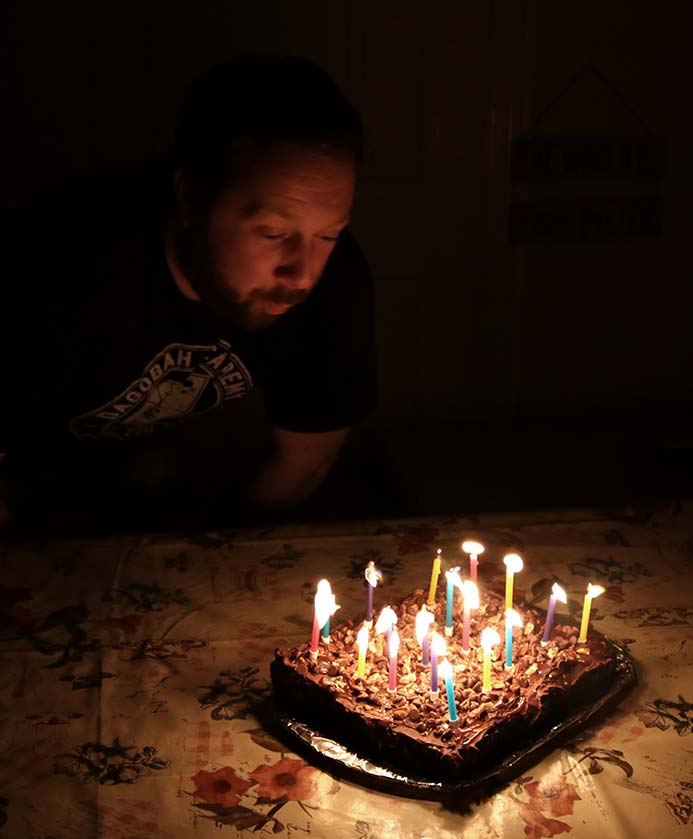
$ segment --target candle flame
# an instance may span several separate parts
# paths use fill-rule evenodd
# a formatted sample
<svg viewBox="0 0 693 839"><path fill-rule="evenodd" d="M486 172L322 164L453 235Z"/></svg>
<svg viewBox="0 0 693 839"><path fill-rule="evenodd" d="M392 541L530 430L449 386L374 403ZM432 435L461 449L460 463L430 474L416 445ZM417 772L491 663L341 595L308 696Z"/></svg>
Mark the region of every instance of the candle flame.
<svg viewBox="0 0 693 839"><path fill-rule="evenodd" d="M382 572L375 568L375 565L373 561L369 561L365 570L364 575L369 585L375 588L379 580L382 579Z"/></svg>
<svg viewBox="0 0 693 839"><path fill-rule="evenodd" d="M397 616L393 609L389 606L385 606L381 611L376 622L375 629L377 634L383 634L397 623Z"/></svg>
<svg viewBox="0 0 693 839"><path fill-rule="evenodd" d="M567 602L567 596L565 591L558 583L554 583L552 587L552 595L559 601L564 604L568 603Z"/></svg>
<svg viewBox="0 0 693 839"><path fill-rule="evenodd" d="M522 627L523 623L522 619L520 615L516 610L512 609L506 609L505 612L506 626L508 622L513 627Z"/></svg>
<svg viewBox="0 0 693 839"><path fill-rule="evenodd" d="M462 545L462 551L475 557L476 557L484 552L484 546L480 543L473 541L465 541Z"/></svg>
<svg viewBox="0 0 693 839"><path fill-rule="evenodd" d="M451 663L445 658L439 665L439 677L444 680L452 678L453 674L453 669Z"/></svg>
<svg viewBox="0 0 693 839"><path fill-rule="evenodd" d="M397 656L400 644L399 632L394 627L390 636L389 645L389 657L393 658Z"/></svg>
<svg viewBox="0 0 693 839"><path fill-rule="evenodd" d="M490 651L491 647L498 645L501 639L497 631L490 627L485 627L481 634L480 643L484 651Z"/></svg>
<svg viewBox="0 0 693 839"><path fill-rule="evenodd" d="M605 588L599 585L593 585L592 583L588 583L587 590L587 595L591 600L599 596L605 592Z"/></svg>
<svg viewBox="0 0 693 839"><path fill-rule="evenodd" d="M506 555L503 559L503 563L505 564L507 568L509 573L517 573L523 569L523 561L521 557L517 554L511 554Z"/></svg>
<svg viewBox="0 0 693 839"><path fill-rule="evenodd" d="M327 622L330 617L340 608L336 603L335 597L332 593L330 584L328 580L322 578L317 585L317 591L314 599L315 611L319 627L322 628Z"/></svg>
<svg viewBox="0 0 693 839"><path fill-rule="evenodd" d="M465 607L471 609L478 609L480 604L479 597L478 587L472 580L465 580L462 585L462 591Z"/></svg>
<svg viewBox="0 0 693 839"><path fill-rule="evenodd" d="M447 651L447 645L444 638L437 632L433 632L431 643L431 649L439 658L445 655Z"/></svg>
<svg viewBox="0 0 693 839"><path fill-rule="evenodd" d="M461 577L459 573L460 569L459 566L450 569L445 572L446 580L456 586L461 587L462 583Z"/></svg>
<svg viewBox="0 0 693 839"><path fill-rule="evenodd" d="M357 634L356 641L360 653L364 654L367 652L369 640L369 634L368 627L364 624L361 628Z"/></svg>
<svg viewBox="0 0 693 839"><path fill-rule="evenodd" d="M434 620L434 615L428 611L424 603L416 616L416 635L418 643L422 646L424 638L428 632L430 625Z"/></svg>
<svg viewBox="0 0 693 839"><path fill-rule="evenodd" d="M437 556L440 557L442 553L442 549L438 548L436 554L437 552Z"/></svg>

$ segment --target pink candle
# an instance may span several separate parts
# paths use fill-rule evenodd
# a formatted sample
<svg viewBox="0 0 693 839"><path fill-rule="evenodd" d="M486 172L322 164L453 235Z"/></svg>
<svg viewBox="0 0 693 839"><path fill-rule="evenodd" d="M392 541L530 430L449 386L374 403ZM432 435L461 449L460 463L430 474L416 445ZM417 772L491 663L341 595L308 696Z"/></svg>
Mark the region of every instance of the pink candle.
<svg viewBox="0 0 693 839"><path fill-rule="evenodd" d="M462 550L469 555L470 561L470 578L472 582L477 582L478 556L484 552L484 546L480 543L472 541L465 541L462 545Z"/></svg>
<svg viewBox="0 0 693 839"><path fill-rule="evenodd" d="M313 624L311 641L310 652L313 657L317 657L319 640L320 634L320 627L318 621L317 614L314 614L314 619Z"/></svg>
<svg viewBox="0 0 693 839"><path fill-rule="evenodd" d="M397 684L397 661L399 646L399 634L396 628L393 628L390 636L389 645L389 674L388 691L392 693L396 692Z"/></svg>

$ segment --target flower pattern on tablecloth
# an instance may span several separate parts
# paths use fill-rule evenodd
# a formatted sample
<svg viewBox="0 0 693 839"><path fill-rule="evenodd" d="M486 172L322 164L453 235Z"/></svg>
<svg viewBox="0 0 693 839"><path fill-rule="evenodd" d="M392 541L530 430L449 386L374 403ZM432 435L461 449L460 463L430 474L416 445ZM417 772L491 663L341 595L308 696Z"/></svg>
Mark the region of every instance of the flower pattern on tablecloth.
<svg viewBox="0 0 693 839"><path fill-rule="evenodd" d="M681 825L693 824L693 797L690 793L676 792L665 802L665 806L670 815Z"/></svg>
<svg viewBox="0 0 693 839"><path fill-rule="evenodd" d="M519 815L525 823L524 833L527 839L540 839L571 831L571 825L555 817L572 816L575 802L582 800L574 785L561 778L549 777L540 781L532 780L522 784L522 791L529 798L525 801L519 799Z"/></svg>
<svg viewBox="0 0 693 839"><path fill-rule="evenodd" d="M205 818L213 819L216 824L232 826L241 831L251 829L255 832L268 828L275 834L285 831L287 825L278 818L279 811L286 806L296 806L311 818L318 807L313 802L319 801L321 795L320 787L325 785L320 772L299 759L282 756L275 764L262 764L248 773L249 780L242 777L234 767L225 766L213 771L199 770L191 779L196 787L192 793L195 810ZM336 791L339 786L335 784L330 791Z"/></svg>
<svg viewBox="0 0 693 839"><path fill-rule="evenodd" d="M270 683L259 675L259 667L243 667L236 671L228 670L222 671L211 685L205 685L206 692L197 697L201 707L205 709L212 708L211 717L215 720L222 720L245 719L255 705L263 701L270 693Z"/></svg>
<svg viewBox="0 0 693 839"><path fill-rule="evenodd" d="M119 738L115 738L110 746L102 743L89 742L75 748L72 753L56 754L53 759L54 772L72 777L79 777L83 782L92 781L103 785L134 784L146 770L162 770L170 764L169 760L156 757L157 749L151 746L145 746L140 750L136 745L122 746Z"/></svg>
<svg viewBox="0 0 693 839"><path fill-rule="evenodd" d="M189 605L191 601L182 589L168 589L161 586L157 583L150 584L133 582L122 588L111 589L105 592L102 598L104 602L114 603L133 609L137 612L158 612L171 605Z"/></svg>
<svg viewBox="0 0 693 839"><path fill-rule="evenodd" d="M610 556L605 558L588 557L576 562L569 562L568 567L572 574L600 581L605 580L609 583L634 583L642 577L653 577L653 571L639 562L627 563L616 560Z"/></svg>
<svg viewBox="0 0 693 839"><path fill-rule="evenodd" d="M497 518L443 517L397 522L275 527L260 531L69 540L1 547L0 656L8 674L0 682L0 699L7 722L0 730L0 833L10 839L75 835L95 839L94 824L108 839L147 839L213 835L345 836L361 839L475 835L550 837L567 833L579 839L609 834L609 826L625 836L663 831L683 838L693 823L693 783L688 756L693 728L686 628L693 625L693 610L684 598L692 583L693 506L682 509L601 513L515 514ZM485 543L482 583L503 585L501 558L508 547L522 544L525 569L516 582L516 594L545 610L554 579L568 591L572 616L580 618L585 577L602 583L607 591L594 605L592 619L608 636L633 647L645 688L582 738L532 767L532 776L463 813L434 804L385 796L353 784L340 784L295 756L261 724L270 692L267 669L274 646L291 646L309 639L315 583L325 575L343 606L338 619L360 616L364 567L371 558L384 573L383 583L404 593L427 586L436 548L455 553L464 539L473 536ZM648 570L658 568L656 589Z"/></svg>
<svg viewBox="0 0 693 839"><path fill-rule="evenodd" d="M191 779L196 787L193 795L202 799L208 803L220 805L225 808L232 808L239 804L242 796L254 784L250 781L240 778L232 767L226 766L214 771L199 770Z"/></svg>
<svg viewBox="0 0 693 839"><path fill-rule="evenodd" d="M657 698L646 705L640 707L635 711L636 715L647 728L656 728L665 731L673 727L674 731L681 737L689 735L693 729L693 703L688 702L680 693L677 700L672 700Z"/></svg>

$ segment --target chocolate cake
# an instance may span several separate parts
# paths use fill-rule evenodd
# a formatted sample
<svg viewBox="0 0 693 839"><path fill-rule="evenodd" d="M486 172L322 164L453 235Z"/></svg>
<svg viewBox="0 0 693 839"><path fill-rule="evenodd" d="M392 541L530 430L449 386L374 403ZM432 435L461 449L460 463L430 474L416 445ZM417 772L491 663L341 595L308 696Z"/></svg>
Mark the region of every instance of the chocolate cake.
<svg viewBox="0 0 693 839"><path fill-rule="evenodd" d="M325 737L330 737L357 755L409 777L451 784L490 770L509 755L530 747L568 717L591 707L611 689L618 672L619 649L592 630L585 644L577 644L578 628L561 617L556 620L549 644L541 644L545 617L531 607L515 605L525 625L515 631L513 667L506 670L502 643L495 649L490 690L482 690L482 651L478 644L482 627L495 627L503 639L505 601L495 593L484 594L481 607L472 614L470 651L466 655L461 648L462 612L455 607L454 636L447 639L447 657L454 669L454 687L459 724L450 725L444 683L437 697L431 695L430 666L424 666L415 631L415 618L428 594L419 589L394 607L398 615L399 649L397 690L388 692L388 663L386 638L371 631L365 677L357 677L356 635L363 622L346 621L332 629L330 642L321 642L317 658L311 656L309 642L285 651L276 650L270 670L278 704ZM438 628L445 624L444 603L433 608Z"/></svg>

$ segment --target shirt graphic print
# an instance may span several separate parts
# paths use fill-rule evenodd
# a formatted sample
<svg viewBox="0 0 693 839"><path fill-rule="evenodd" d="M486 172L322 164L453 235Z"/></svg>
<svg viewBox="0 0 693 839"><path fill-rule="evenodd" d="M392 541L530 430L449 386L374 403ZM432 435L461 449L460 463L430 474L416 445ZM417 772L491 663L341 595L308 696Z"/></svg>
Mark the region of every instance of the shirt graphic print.
<svg viewBox="0 0 693 839"><path fill-rule="evenodd" d="M227 341L221 339L212 345L202 346L173 343L166 346L145 367L142 374L117 396L102 406L71 420L69 427L76 436L83 439L124 439L151 433L157 425L172 425L222 406L225 402L245 396L253 386L253 380L248 370Z"/></svg>

